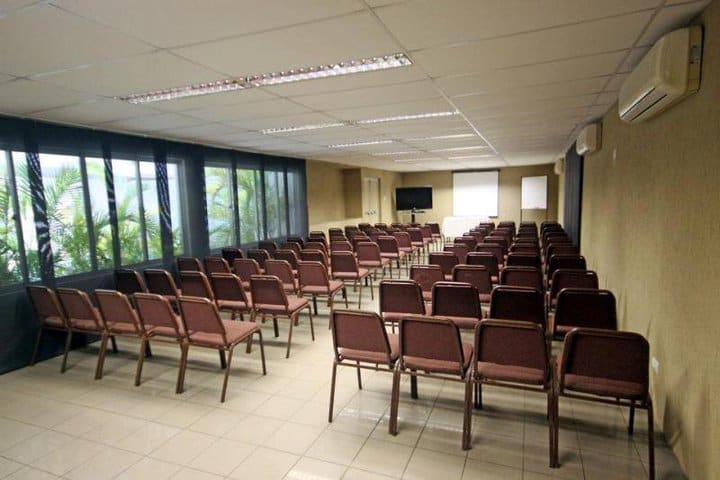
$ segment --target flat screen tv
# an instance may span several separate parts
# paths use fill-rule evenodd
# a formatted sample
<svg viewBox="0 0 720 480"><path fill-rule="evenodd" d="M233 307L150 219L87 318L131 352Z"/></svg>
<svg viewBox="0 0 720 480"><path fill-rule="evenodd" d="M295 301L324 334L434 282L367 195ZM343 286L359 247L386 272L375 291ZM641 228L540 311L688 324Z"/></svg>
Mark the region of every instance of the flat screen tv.
<svg viewBox="0 0 720 480"><path fill-rule="evenodd" d="M396 188L396 209L399 211L407 211L415 209L421 210L424 209L432 209L433 205L432 187L403 187L401 188Z"/></svg>

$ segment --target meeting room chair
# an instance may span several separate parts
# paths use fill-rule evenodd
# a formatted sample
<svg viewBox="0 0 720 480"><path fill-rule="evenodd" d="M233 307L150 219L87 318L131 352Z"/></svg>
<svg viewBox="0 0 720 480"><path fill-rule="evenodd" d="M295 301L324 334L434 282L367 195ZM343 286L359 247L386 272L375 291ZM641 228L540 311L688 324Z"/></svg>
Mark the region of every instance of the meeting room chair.
<svg viewBox="0 0 720 480"><path fill-rule="evenodd" d="M457 257L459 264L465 264L467 260L467 256L469 252L468 245L461 243L452 243L444 245L443 250L447 252L451 252Z"/></svg>
<svg viewBox="0 0 720 480"><path fill-rule="evenodd" d="M177 307L177 299L182 293L180 289L178 289L172 276L166 270L158 269L147 269L143 271L148 291L148 292L163 295L175 307Z"/></svg>
<svg viewBox="0 0 720 480"><path fill-rule="evenodd" d="M61 373L66 372L67 357L71 340L70 327L66 316L55 291L47 287L39 285L31 285L26 287L26 291L33 311L35 321L38 325L38 330L30 362L30 365L35 365L41 342L42 336L45 330L58 331L66 334L66 339L65 348L61 365Z"/></svg>
<svg viewBox="0 0 720 480"><path fill-rule="evenodd" d="M411 280L384 280L380 283L379 294L379 310L384 322L390 325L393 333L395 333L395 327L399 323L400 319L408 315L426 315L426 307L421 288L417 283Z"/></svg>
<svg viewBox="0 0 720 480"><path fill-rule="evenodd" d="M345 302L345 307L348 308L348 301L346 289L343 282L339 280L333 280L329 278L327 267L319 262L312 262L300 261L298 265L299 289L301 295L308 295L312 298L315 314L317 314L317 297L327 297L327 306L332 310L334 303L334 297L341 292Z"/></svg>
<svg viewBox="0 0 720 480"><path fill-rule="evenodd" d="M206 275L213 273L231 273L231 270L227 260L220 256L206 256L204 260L205 271Z"/></svg>
<svg viewBox="0 0 720 480"><path fill-rule="evenodd" d="M250 290L250 280L252 275L260 275L262 271L257 261L251 258L239 258L234 261L233 268L236 275L241 279L244 290Z"/></svg>
<svg viewBox="0 0 720 480"><path fill-rule="evenodd" d="M482 253L491 253L496 257L498 268L503 268L505 261L504 252L502 246L497 244L491 243L486 243L484 242L477 245L475 251Z"/></svg>
<svg viewBox="0 0 720 480"><path fill-rule="evenodd" d="M498 261L496 257L493 253L483 252L469 252L466 261L467 265L482 265L489 271L492 283L496 285L499 281L499 272Z"/></svg>
<svg viewBox="0 0 720 480"><path fill-rule="evenodd" d="M596 328L610 330L617 330L616 300L612 292L605 290L578 288L565 288L558 293L555 311L551 317L553 338L562 339L568 332L577 327Z"/></svg>
<svg viewBox="0 0 720 480"><path fill-rule="evenodd" d="M176 264L177 272L186 271L204 271L203 265L198 258L192 257L178 257L176 260Z"/></svg>
<svg viewBox="0 0 720 480"><path fill-rule="evenodd" d="M247 258L256 261L261 270L264 271L266 261L271 258L270 252L265 249L249 249L247 252ZM273 255L274 254L277 249L273 251Z"/></svg>
<svg viewBox="0 0 720 480"><path fill-rule="evenodd" d="M382 257L379 246L373 242L361 242L356 245L357 250L356 253L358 261L358 265L363 268L366 268L372 272L375 279L377 278L377 272L380 271L384 279L385 273L385 267L389 266L391 272L392 267L390 259Z"/></svg>
<svg viewBox="0 0 720 480"><path fill-rule="evenodd" d="M547 268L547 277L550 283L555 270L562 268L565 269L575 269L586 270L587 268L586 261L584 257L580 255L562 254L555 254L549 258L549 262Z"/></svg>
<svg viewBox="0 0 720 480"><path fill-rule="evenodd" d="M431 252L429 256L429 264L434 265L439 265L446 280L451 281L453 268L457 265L461 263L455 253L450 251L444 251L442 252Z"/></svg>
<svg viewBox="0 0 720 480"><path fill-rule="evenodd" d="M266 251L270 257L272 257L277 249L278 249L278 246L276 242L269 240L263 240L258 242L258 249Z"/></svg>
<svg viewBox="0 0 720 480"><path fill-rule="evenodd" d="M234 265L234 260L237 258L244 258L244 254L241 248L233 247L227 247L221 249L221 255L226 261L230 266Z"/></svg>
<svg viewBox="0 0 720 480"><path fill-rule="evenodd" d="M506 266L516 266L533 267L539 270L542 268L542 264L540 256L537 254L531 254L511 251L508 254L506 261Z"/></svg>
<svg viewBox="0 0 720 480"><path fill-rule="evenodd" d="M266 275L270 275L278 277L282 283L286 293L297 295L299 294L299 283L296 277L295 272L296 272L288 261L277 259L266 260L266 267L265 271ZM295 254L291 251L287 251L293 255Z"/></svg>
<svg viewBox="0 0 720 480"><path fill-rule="evenodd" d="M369 281L371 299L374 299L373 286L373 280L368 269L359 266L355 255L349 252L334 252L331 257L332 271L332 279L344 282L353 281L353 292L359 285L358 298L358 308L361 308L363 288L363 283Z"/></svg>
<svg viewBox="0 0 720 480"><path fill-rule="evenodd" d="M548 309L553 311L556 305L557 294L564 288L581 288L598 289L599 285L597 273L589 270L567 269L557 269L553 274L551 285L548 294Z"/></svg>
<svg viewBox="0 0 720 480"><path fill-rule="evenodd" d="M400 276L401 266L401 262L406 258L406 253L400 250L397 239L393 236L387 235L378 237L377 242L380 249L382 259L383 258L387 258L390 262L395 261ZM392 278L392 271L389 272Z"/></svg>
<svg viewBox="0 0 720 480"><path fill-rule="evenodd" d="M217 306L220 311L229 311L231 314L231 320L234 320L239 313L240 320L244 321L244 313L252 314L252 303L249 293L246 293L242 280L236 274L226 273L212 273L210 276L210 281L215 297L215 301Z"/></svg>
<svg viewBox="0 0 720 480"><path fill-rule="evenodd" d="M179 273L180 279L180 283L183 296L190 296L203 298L207 298L213 301L215 300L213 290L207 277L203 272L189 271L183 271Z"/></svg>
<svg viewBox="0 0 720 480"><path fill-rule="evenodd" d="M478 290L472 285L468 283L454 282L438 282L433 286L432 295L432 317L441 317L452 320L459 328L469 330L473 329L482 318L482 312Z"/></svg>
<svg viewBox="0 0 720 480"><path fill-rule="evenodd" d="M279 260L286 261L290 265L292 269L294 274L296 274L298 267L298 259L302 254L302 250L296 251L292 249L281 248L275 251L274 259ZM265 269L267 270L267 260Z"/></svg>
<svg viewBox="0 0 720 480"><path fill-rule="evenodd" d="M117 269L114 271L115 283L115 289L126 295L131 296L136 293L147 293L147 288L141 275L136 270L130 269Z"/></svg>
<svg viewBox="0 0 720 480"><path fill-rule="evenodd" d="M492 319L501 319L517 321L531 322L540 325L545 332L547 325L545 310L544 297L541 291L533 288L509 286L498 286L493 291L491 295L490 309L488 317Z"/></svg>
<svg viewBox="0 0 720 480"><path fill-rule="evenodd" d="M508 266L501 271L500 278L500 285L527 287L539 290L542 292L544 289L544 285L542 273L539 268L524 266Z"/></svg>
<svg viewBox="0 0 720 480"><path fill-rule="evenodd" d="M453 267L452 281L468 283L475 287L478 292L481 304L489 304L490 300L490 296L493 286L490 273L486 267L479 265L473 265L461 264Z"/></svg>
<svg viewBox="0 0 720 480"><path fill-rule="evenodd" d="M416 282L421 287L422 291L423 300L427 302L432 302L432 289L435 283L445 281L445 277L440 266L438 265L412 265L410 272L410 279Z"/></svg>

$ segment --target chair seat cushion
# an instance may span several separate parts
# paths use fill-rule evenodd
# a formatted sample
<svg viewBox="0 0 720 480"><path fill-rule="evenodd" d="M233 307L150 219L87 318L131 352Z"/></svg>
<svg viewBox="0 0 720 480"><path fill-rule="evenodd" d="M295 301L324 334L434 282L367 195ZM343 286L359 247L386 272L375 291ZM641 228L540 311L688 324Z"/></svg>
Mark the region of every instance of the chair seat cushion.
<svg viewBox="0 0 720 480"><path fill-rule="evenodd" d="M137 331L134 324L125 322L116 322L112 323L108 323L107 328L111 333L126 334L133 334L137 333Z"/></svg>
<svg viewBox="0 0 720 480"><path fill-rule="evenodd" d="M357 272L333 272L333 277L339 279L359 279L363 278L367 276L369 272L369 270L365 268L359 268Z"/></svg>
<svg viewBox="0 0 720 480"><path fill-rule="evenodd" d="M479 323L480 319L475 317L464 317L456 316L440 315L436 315L439 317L449 319L453 321L460 329L474 329L477 324Z"/></svg>
<svg viewBox="0 0 720 480"><path fill-rule="evenodd" d="M219 309L226 310L230 310L245 311L250 309L250 306L246 302L229 300L217 300L217 304Z"/></svg>
<svg viewBox="0 0 720 480"><path fill-rule="evenodd" d="M44 325L54 328L64 328L66 327L64 322L62 318L57 316L48 316L50 317L45 317L44 321Z"/></svg>
<svg viewBox="0 0 720 480"><path fill-rule="evenodd" d="M491 298L491 294L485 294L481 293L480 295L479 293L480 302L483 303L490 303Z"/></svg>
<svg viewBox="0 0 720 480"><path fill-rule="evenodd" d="M403 358L406 369L418 370L430 373L460 373L460 367L457 362L416 357L406 355ZM473 349L472 344L463 342L462 345L464 360L463 369L463 373L468 369L472 359Z"/></svg>
<svg viewBox="0 0 720 480"><path fill-rule="evenodd" d="M100 329L97 325L94 320L86 319L70 319L71 325L73 329L84 330L96 332L100 331Z"/></svg>
<svg viewBox="0 0 720 480"><path fill-rule="evenodd" d="M339 348L338 351L341 360L347 360L365 362L378 364L387 362L387 355L383 352L379 352L351 349L343 348ZM390 349L390 358L391 362L395 362L399 356L399 339L397 335L392 334L388 334L388 338Z"/></svg>
<svg viewBox="0 0 720 480"><path fill-rule="evenodd" d="M289 313L293 313L307 306L308 302L306 298L292 297L287 297L288 303L287 311L283 305L263 304L255 304L254 307L260 313L279 314L284 315Z"/></svg>
<svg viewBox="0 0 720 480"><path fill-rule="evenodd" d="M329 280L328 286L318 285L306 285L301 288L303 293L320 294L329 294L343 288L344 284L341 280Z"/></svg>
<svg viewBox="0 0 720 480"><path fill-rule="evenodd" d="M197 331L190 334L190 342L199 345L213 347L223 347L235 344L247 338L260 328L255 322L234 322L223 319L223 323L226 333L227 345L223 340L222 336L218 333L204 332Z"/></svg>
<svg viewBox="0 0 720 480"><path fill-rule="evenodd" d="M504 381L523 384L534 385L544 385L546 378L544 370L526 367L484 362L477 362L477 374L479 378L491 380Z"/></svg>
<svg viewBox="0 0 720 480"><path fill-rule="evenodd" d="M145 327L148 334L152 334L154 336L159 336L173 338L178 338L178 334L176 332L172 327L148 325L146 323ZM183 329L180 329L180 336L182 337L184 336Z"/></svg>
<svg viewBox="0 0 720 480"><path fill-rule="evenodd" d="M416 313L396 312L383 312L382 315L384 321L386 322L399 323L401 319L409 316L420 315Z"/></svg>
<svg viewBox="0 0 720 480"><path fill-rule="evenodd" d="M430 291L424 291L422 292L423 300L426 302L431 302L432 298L432 292Z"/></svg>
<svg viewBox="0 0 720 480"><path fill-rule="evenodd" d="M565 374L564 386L565 390L569 390L603 396L627 399L638 400L644 399L646 392L643 385L638 383L597 377L593 377L571 374Z"/></svg>
<svg viewBox="0 0 720 480"><path fill-rule="evenodd" d="M386 258L382 258L381 260L359 260L358 263L360 267L377 268L382 267L388 264L390 259Z"/></svg>

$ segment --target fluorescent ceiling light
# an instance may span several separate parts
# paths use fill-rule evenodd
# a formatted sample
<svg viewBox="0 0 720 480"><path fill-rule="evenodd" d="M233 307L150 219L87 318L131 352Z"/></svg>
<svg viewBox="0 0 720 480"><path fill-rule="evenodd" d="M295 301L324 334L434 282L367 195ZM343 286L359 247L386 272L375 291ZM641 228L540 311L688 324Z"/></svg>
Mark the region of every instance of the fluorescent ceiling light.
<svg viewBox="0 0 720 480"><path fill-rule="evenodd" d="M135 104L148 103L223 92L315 79L394 68L413 65L411 61L403 52L390 55L352 60L331 64L307 67L265 74L242 77L228 78L211 82L177 87L154 91L117 97L120 100Z"/></svg>
<svg viewBox="0 0 720 480"><path fill-rule="evenodd" d="M337 122L333 123L329 123L309 125L274 128L261 129L261 133L265 134L288 133L291 132L311 130L338 127L345 126L345 122Z"/></svg>
<svg viewBox="0 0 720 480"><path fill-rule="evenodd" d="M468 160L486 158L493 158L496 156L493 154L483 154L481 155L457 156L448 157L449 160Z"/></svg>
<svg viewBox="0 0 720 480"><path fill-rule="evenodd" d="M449 135L432 136L424 137L406 138L405 141L422 141L439 140L454 139L467 138L474 137L474 134L451 134Z"/></svg>
<svg viewBox="0 0 720 480"><path fill-rule="evenodd" d="M390 117L378 118L374 119L362 120L355 122L358 124L370 124L383 123L397 121L401 121L432 118L454 116L460 113L457 111L446 111L444 112L436 112L406 115Z"/></svg>
<svg viewBox="0 0 720 480"><path fill-rule="evenodd" d="M350 148L359 146L363 146L376 145L393 143L393 140L377 140L373 141L359 142L339 144L328 145L328 148L333 148L337 149L346 148Z"/></svg>
<svg viewBox="0 0 720 480"><path fill-rule="evenodd" d="M459 151L463 151L483 149L488 149L490 148L486 145L476 145L478 146L456 147L447 148L431 150L433 152L442 152Z"/></svg>
<svg viewBox="0 0 720 480"><path fill-rule="evenodd" d="M420 152L416 151L398 151L396 152L387 152L373 153L370 155L375 156L383 156L402 155L413 154L417 154Z"/></svg>
<svg viewBox="0 0 720 480"><path fill-rule="evenodd" d="M441 158L433 157L428 157L427 158L423 158L401 159L397 159L393 160L394 162L399 163L409 163L425 161L439 161L443 160Z"/></svg>

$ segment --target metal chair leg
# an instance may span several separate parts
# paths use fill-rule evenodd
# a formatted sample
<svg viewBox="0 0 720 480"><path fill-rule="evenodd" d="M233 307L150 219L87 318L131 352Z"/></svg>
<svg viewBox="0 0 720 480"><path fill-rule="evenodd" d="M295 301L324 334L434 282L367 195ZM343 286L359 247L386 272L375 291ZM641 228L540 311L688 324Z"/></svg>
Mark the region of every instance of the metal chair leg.
<svg viewBox="0 0 720 480"><path fill-rule="evenodd" d="M334 400L335 392L336 379L337 367L337 362L333 360L330 395L328 415L328 423L332 423L333 417Z"/></svg>
<svg viewBox="0 0 720 480"><path fill-rule="evenodd" d="M230 370L231 363L234 350L234 345L229 348L227 359L227 364L225 369L225 373L224 377L222 390L221 395L221 403L224 403L226 396L227 387ZM223 357L224 359L224 354Z"/></svg>
<svg viewBox="0 0 720 480"><path fill-rule="evenodd" d="M67 364L68 353L69 353L73 333L72 330L68 330L63 354L63 359L61 365L61 373L65 373Z"/></svg>

